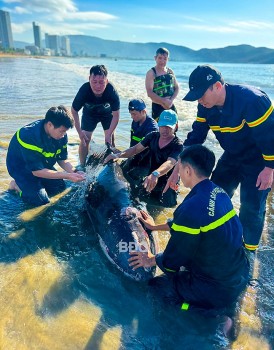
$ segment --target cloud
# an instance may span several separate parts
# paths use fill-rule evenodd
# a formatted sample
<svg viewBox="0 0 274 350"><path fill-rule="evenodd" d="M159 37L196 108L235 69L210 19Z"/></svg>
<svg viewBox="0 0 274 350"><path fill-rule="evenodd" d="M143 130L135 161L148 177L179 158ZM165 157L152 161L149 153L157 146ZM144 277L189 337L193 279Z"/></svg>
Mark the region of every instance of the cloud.
<svg viewBox="0 0 274 350"><path fill-rule="evenodd" d="M11 24L12 28L12 32L16 34L21 34L31 29L32 29L32 24L28 22L23 23L17 24L13 23Z"/></svg>

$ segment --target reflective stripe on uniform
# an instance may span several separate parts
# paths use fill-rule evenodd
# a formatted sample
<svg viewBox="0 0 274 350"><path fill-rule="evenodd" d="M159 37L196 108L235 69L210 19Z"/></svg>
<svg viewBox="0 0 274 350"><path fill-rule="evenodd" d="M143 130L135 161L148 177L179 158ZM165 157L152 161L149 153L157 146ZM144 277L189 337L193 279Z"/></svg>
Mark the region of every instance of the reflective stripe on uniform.
<svg viewBox="0 0 274 350"><path fill-rule="evenodd" d="M258 247L258 245L253 245L244 243L246 249L251 251L255 251Z"/></svg>
<svg viewBox="0 0 274 350"><path fill-rule="evenodd" d="M198 117L197 115L196 120L196 121L201 122L206 122L206 119L204 118Z"/></svg>
<svg viewBox="0 0 274 350"><path fill-rule="evenodd" d="M271 105L264 115L256 120L252 122L247 123L249 127L255 127L259 125L265 121L273 111L273 105Z"/></svg>
<svg viewBox="0 0 274 350"><path fill-rule="evenodd" d="M264 160L269 161L273 161L274 159L274 155L266 155L262 154L262 155L264 159Z"/></svg>
<svg viewBox="0 0 274 350"><path fill-rule="evenodd" d="M144 138L145 137L141 138L140 138L136 136L132 136L132 140L134 140L138 142L142 141Z"/></svg>
<svg viewBox="0 0 274 350"><path fill-rule="evenodd" d="M220 226L221 226L231 219L233 217L237 214L233 208L232 210L222 217L208 225L201 227L200 228L202 232L206 232L214 229Z"/></svg>
<svg viewBox="0 0 274 350"><path fill-rule="evenodd" d="M29 144L23 141L20 137L20 130L18 130L16 134L17 138L18 141L21 146L25 148L30 150L39 152L40 153L47 158L52 158L56 155L61 153L61 149L59 149L55 152L57 153L48 152L44 152L43 149L37 146Z"/></svg>
<svg viewBox="0 0 274 350"><path fill-rule="evenodd" d="M184 302L183 304L182 302L181 309L182 310L187 311L188 310L190 305L189 304L189 303Z"/></svg>
<svg viewBox="0 0 274 350"><path fill-rule="evenodd" d="M178 225L174 223L172 224L171 229L172 229L177 232L182 232L195 235L195 234L199 234L201 232L207 232L221 226L231 219L233 217L237 214L233 208L231 211L224 215L224 216L213 222L208 225L198 228L192 228L180 225Z"/></svg>

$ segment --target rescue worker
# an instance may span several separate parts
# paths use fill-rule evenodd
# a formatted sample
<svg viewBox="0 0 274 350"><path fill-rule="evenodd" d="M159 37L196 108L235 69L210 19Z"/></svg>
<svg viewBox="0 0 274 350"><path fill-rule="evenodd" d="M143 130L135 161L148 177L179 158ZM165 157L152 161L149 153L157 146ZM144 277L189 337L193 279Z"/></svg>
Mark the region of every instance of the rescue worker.
<svg viewBox="0 0 274 350"><path fill-rule="evenodd" d="M153 131L158 131L158 125L154 119L147 115L145 102L141 99L133 99L129 101L128 108L130 114L132 119L131 130L130 147L134 146L144 139L147 134ZM133 157L122 162L121 165L124 175L130 183L134 179L139 178L141 170L145 173L150 166L150 151L148 148L147 150L138 154Z"/></svg>
<svg viewBox="0 0 274 350"><path fill-rule="evenodd" d="M66 186L64 180L65 179L75 182L80 182L85 180L85 174L80 172L75 172L75 168L67 159L67 147L68 139L66 134L67 130L73 127L73 119L68 110L63 106L49 108L43 120L38 120L19 129L12 138L9 145L7 154L6 163L9 174L15 180L12 180L9 189L17 191L25 202L34 206L38 206L46 204L50 201L48 196L56 194L64 190ZM57 171L54 167L56 162L65 172Z"/></svg>
<svg viewBox="0 0 274 350"><path fill-rule="evenodd" d="M132 252L129 261L133 268L157 266L165 273L153 278L150 283L165 301L177 306L184 310L202 310L209 315L218 315L221 311L226 312L235 302L247 285L249 272L249 265L242 242L242 226L229 197L223 189L215 185L209 178L215 163L215 154L203 145L194 145L187 148L180 154L178 164L181 181L190 191L183 201L174 212L173 219L162 224L155 224L151 216L142 210L140 219L148 229L170 231L170 238L164 251L155 255L148 251Z"/></svg>
<svg viewBox="0 0 274 350"><path fill-rule="evenodd" d="M183 146L189 146L195 144L202 144L206 139L209 130L212 130L224 151L211 177L212 181L222 188L232 197L236 189L240 184L240 210L239 215L243 228L243 236L246 249L254 252L258 247L264 224L267 197L273 182L274 154L274 116L273 105L266 93L255 87L243 85L234 85L225 83L221 73L211 65L199 65L191 74L189 78L189 91L183 99L187 101L198 101L197 117L192 126L192 130L187 136ZM178 180L178 169L177 167L168 182L168 186L174 187Z"/></svg>

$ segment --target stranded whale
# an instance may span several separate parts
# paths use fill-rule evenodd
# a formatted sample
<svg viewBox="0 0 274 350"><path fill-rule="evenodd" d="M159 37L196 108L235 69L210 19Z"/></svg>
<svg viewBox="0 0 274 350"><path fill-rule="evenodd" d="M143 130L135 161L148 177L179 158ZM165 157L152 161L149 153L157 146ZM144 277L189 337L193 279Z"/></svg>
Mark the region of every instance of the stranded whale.
<svg viewBox="0 0 274 350"><path fill-rule="evenodd" d="M108 150L99 158L92 155L88 158L87 166L88 172L96 171L95 179L88 185L85 199L87 212L90 219L93 225L93 230L98 234L101 247L109 260L121 271L127 276L135 280L142 281L146 281L154 276L156 268L139 268L134 271L129 265L128 260L130 256L130 251L139 250L143 251L149 249L153 254L157 254L158 250L158 243L157 232L151 232L144 228L138 218L140 215L139 210L135 207L138 205L130 195L130 186L122 174L122 170L117 162L110 162L105 165L102 164ZM143 203L142 209L145 209Z"/></svg>

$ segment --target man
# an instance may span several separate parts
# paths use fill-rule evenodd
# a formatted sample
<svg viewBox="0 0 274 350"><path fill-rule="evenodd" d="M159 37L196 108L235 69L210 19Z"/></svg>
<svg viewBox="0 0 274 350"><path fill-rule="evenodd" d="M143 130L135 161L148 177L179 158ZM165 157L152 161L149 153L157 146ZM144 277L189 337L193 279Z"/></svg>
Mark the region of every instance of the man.
<svg viewBox="0 0 274 350"><path fill-rule="evenodd" d="M147 176L143 179L144 174L140 174L138 167L134 170L138 176L138 183L134 186L139 190L141 183L147 195L151 195L157 198L164 207L174 207L177 203L177 192L170 188L163 196L162 192L171 171L176 163L179 155L182 150L182 142L175 134L177 129L178 119L177 114L172 110L166 110L161 113L158 124L159 128L159 132L152 132L146 135L144 139L134 146L120 153L110 155L105 159L105 163L112 159L129 158L144 151L145 149L149 148L150 152L150 163L145 175Z"/></svg>
<svg viewBox="0 0 274 350"><path fill-rule="evenodd" d="M130 147L134 146L144 139L147 134L153 131L158 131L158 125L154 119L147 115L146 109L146 105L142 99L133 99L129 101L128 108L130 114L132 119L131 132ZM127 177L135 178L140 175L136 173L136 167L141 167L145 172L150 163L150 151L148 148L146 151L142 152L135 156L121 163L121 166L125 176Z"/></svg>
<svg viewBox="0 0 274 350"><path fill-rule="evenodd" d="M104 65L97 65L91 67L90 71L89 82L83 84L76 95L72 104L71 112L75 121L75 126L80 138L79 154L80 164L80 168L84 168L92 135L98 123L101 123L104 130L105 138L105 142L114 145L114 132L118 123L119 119L120 100L117 92L113 85L107 79L108 71ZM83 107L81 126L80 124L78 111Z"/></svg>
<svg viewBox="0 0 274 350"><path fill-rule="evenodd" d="M147 72L145 84L148 97L150 97L152 101L152 116L157 122L160 115L163 110L171 109L178 113L173 103L178 94L179 90L179 86L174 73L171 69L166 66L169 58L169 51L165 48L159 48L156 52L155 58L156 66L152 68Z"/></svg>
<svg viewBox="0 0 274 350"><path fill-rule="evenodd" d="M68 129L73 127L73 119L68 110L62 106L50 108L47 112L44 120L38 120L19 129L10 141L6 161L8 172L13 179L9 189L18 191L25 202L35 206L39 206L48 203L49 199L48 195L53 195L62 191L66 188L63 179L69 180L73 182L82 182L85 178L84 173L74 173L75 169L67 159L67 143L68 141L66 133ZM57 171L54 167L56 161L65 172Z"/></svg>
<svg viewBox="0 0 274 350"><path fill-rule="evenodd" d="M224 151L212 175L212 181L223 188L231 198L240 183L240 199L241 203L239 215L243 228L243 234L245 246L249 251L255 251L258 247L264 224L267 197L273 182L274 154L274 117L273 106L268 96L262 91L254 87L242 85L232 85L224 82L222 75L217 69L209 65L200 65L192 72L189 79L189 86L190 90L183 100L192 101L198 100L198 111L196 120L193 124L193 128L184 143L184 147L196 144L202 144L205 140L209 130L212 130ZM173 188L177 179L178 169L177 168L169 182Z"/></svg>
<svg viewBox="0 0 274 350"><path fill-rule="evenodd" d="M174 305L180 306L182 310L195 309L200 309L213 315L218 314L219 310L224 310L234 304L241 292L245 289L248 280L249 264L242 243L242 227L230 199L223 189L215 185L209 178L215 163L214 153L202 145L195 145L187 148L180 154L178 164L180 176L184 186L192 189L175 211L173 219L163 224L156 225L153 220L146 212L142 212L141 220L148 229L170 231L170 238L164 251L155 256L150 252L131 252L130 265L135 269L141 267L158 266L165 274L154 278L150 281L164 299Z"/></svg>

